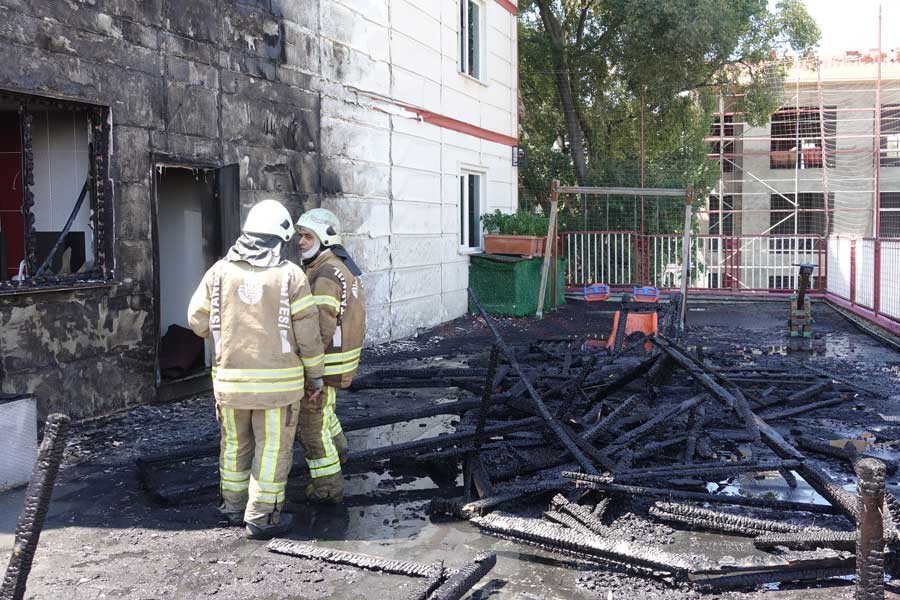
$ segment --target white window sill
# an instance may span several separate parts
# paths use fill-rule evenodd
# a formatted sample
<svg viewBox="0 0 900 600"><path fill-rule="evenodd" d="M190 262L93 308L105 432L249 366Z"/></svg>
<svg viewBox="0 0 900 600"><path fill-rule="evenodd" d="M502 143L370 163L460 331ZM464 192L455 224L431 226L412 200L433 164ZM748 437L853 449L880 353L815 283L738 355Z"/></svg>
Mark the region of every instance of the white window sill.
<svg viewBox="0 0 900 600"><path fill-rule="evenodd" d="M458 70L459 75L466 79L474 82L479 84L484 87L488 87L489 83L486 81L472 76L467 73Z"/></svg>
<svg viewBox="0 0 900 600"><path fill-rule="evenodd" d="M480 254L484 253L483 248L468 248L460 247L458 251L459 255L469 255Z"/></svg>

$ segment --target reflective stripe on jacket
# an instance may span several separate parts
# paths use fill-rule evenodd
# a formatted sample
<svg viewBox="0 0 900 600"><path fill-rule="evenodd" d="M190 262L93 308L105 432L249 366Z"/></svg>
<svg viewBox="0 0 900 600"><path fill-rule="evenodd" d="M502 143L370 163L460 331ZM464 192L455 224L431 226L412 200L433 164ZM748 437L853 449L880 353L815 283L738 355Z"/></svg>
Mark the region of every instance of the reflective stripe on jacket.
<svg viewBox="0 0 900 600"><path fill-rule="evenodd" d="M254 267L247 263L220 260L207 272L192 298L188 310L189 324L197 335L211 338L213 349L213 387L216 400L226 406L243 409L268 409L298 402L303 396L305 379L322 377L325 363L318 323L319 312L305 275L294 263L285 262L275 267Z"/></svg>
<svg viewBox="0 0 900 600"><path fill-rule="evenodd" d="M319 315L319 326L323 345L325 349L324 368L325 384L339 388L349 387L358 368L365 332L365 295L361 279L354 276L341 259L326 249L318 257L305 267Z"/></svg>

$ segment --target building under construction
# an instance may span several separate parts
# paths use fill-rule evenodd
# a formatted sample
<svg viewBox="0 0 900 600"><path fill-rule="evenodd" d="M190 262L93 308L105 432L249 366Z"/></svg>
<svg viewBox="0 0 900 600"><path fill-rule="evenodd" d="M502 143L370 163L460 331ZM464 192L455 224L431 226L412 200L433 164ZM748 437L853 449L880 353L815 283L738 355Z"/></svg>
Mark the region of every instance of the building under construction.
<svg viewBox="0 0 900 600"><path fill-rule="evenodd" d="M797 264L814 264L813 291L827 294L833 300L895 329L900 318L900 283L897 274L900 269L900 57L895 53L849 53L836 59L797 58L784 63L786 79L776 79L783 105L763 126L751 126L742 113L733 111L736 96L719 96L717 113L708 138L710 160L716 162L720 178L706 198L698 198L694 212L689 288L705 292L747 294L791 291L797 287ZM576 214L561 226L561 254L566 258L568 284L605 283L615 286L652 285L662 288L680 288L684 223L680 201L648 195L644 197L585 197Z"/></svg>

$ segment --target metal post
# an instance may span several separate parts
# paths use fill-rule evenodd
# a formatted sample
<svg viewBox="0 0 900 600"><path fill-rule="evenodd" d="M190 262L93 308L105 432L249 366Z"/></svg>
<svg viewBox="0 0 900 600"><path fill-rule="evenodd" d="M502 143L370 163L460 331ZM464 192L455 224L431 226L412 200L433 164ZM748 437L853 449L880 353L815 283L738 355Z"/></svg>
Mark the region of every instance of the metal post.
<svg viewBox="0 0 900 600"><path fill-rule="evenodd" d="M688 190L688 195L685 201L685 218L683 238L682 259L682 274L681 289L682 299L681 310L679 320L679 328L683 331L685 327L687 307L687 299L688 281L690 277L691 265L690 252L692 221L692 205L694 198L694 193L692 185Z"/></svg>
<svg viewBox="0 0 900 600"><path fill-rule="evenodd" d="M881 270L880 217L881 201L880 203L881 181L881 82L882 75L881 71L882 59L882 18L881 5L879 5L878 26L878 45L875 120L875 145L876 151L875 166L874 229L873 233L874 243L874 263L873 308L876 315L880 312L881 304Z"/></svg>
<svg viewBox="0 0 900 600"><path fill-rule="evenodd" d="M640 144L639 151L640 155L639 176L640 179L639 184L641 188L645 188L645 177L644 173L645 159L645 152L644 113L644 94L642 89L640 101ZM639 250L636 257L639 272L638 279L640 285L649 285L649 275L644 270L643 249L641 243L635 245ZM640 195L640 214L639 235L642 241L646 241L646 237L645 218L645 197Z"/></svg>
<svg viewBox="0 0 900 600"><path fill-rule="evenodd" d="M856 462L854 467L858 478L858 504L859 520L857 538L857 586L855 596L856 600L884 600L884 528L882 511L884 506L885 482L885 465L881 461L870 458L864 458Z"/></svg>
<svg viewBox="0 0 900 600"><path fill-rule="evenodd" d="M823 99L823 94L821 76L821 63L817 60L817 90L819 109L819 125L822 150L822 165L823 187L824 221L823 237L827 239L830 231L829 200L828 169L827 160L825 130L825 117Z"/></svg>
<svg viewBox="0 0 900 600"><path fill-rule="evenodd" d="M551 210L549 218L548 232L545 244L545 251L538 299L536 317L541 319L543 315L543 311L548 275L549 275L553 241L555 237L555 233L558 205L559 184L558 180L553 180L551 187Z"/></svg>
<svg viewBox="0 0 900 600"><path fill-rule="evenodd" d="M798 75L795 82L795 136L794 171L794 234L799 234L799 214L800 210L799 187L799 175L800 163L802 155L802 141L800 135L800 103L799 98L800 92ZM794 243L798 243L795 238Z"/></svg>

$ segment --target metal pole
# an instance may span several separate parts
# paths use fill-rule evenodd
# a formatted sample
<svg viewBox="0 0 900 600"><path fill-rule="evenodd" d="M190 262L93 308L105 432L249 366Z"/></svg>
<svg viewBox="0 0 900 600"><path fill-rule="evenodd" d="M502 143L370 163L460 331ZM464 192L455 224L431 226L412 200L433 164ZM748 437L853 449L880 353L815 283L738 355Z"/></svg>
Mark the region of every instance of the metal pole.
<svg viewBox="0 0 900 600"><path fill-rule="evenodd" d="M680 330L684 330L686 321L688 281L690 277L691 262L690 257L691 232L692 224L692 205L694 198L694 193L692 185L688 190L688 195L685 201L685 217L683 238L682 259L682 272L681 291L682 299L681 310L679 320L679 326Z"/></svg>
<svg viewBox="0 0 900 600"><path fill-rule="evenodd" d="M821 63L817 60L817 86L819 109L819 117L820 133L822 149L822 161L823 191L824 224L823 237L827 238L829 235L829 224L830 220L829 211L829 192L828 179L827 150L825 134L825 117L823 99L823 94L821 76Z"/></svg>
<svg viewBox="0 0 900 600"><path fill-rule="evenodd" d="M799 97L800 93L799 84L799 75L795 82L795 144L796 144L794 156L795 165L794 170L794 198L795 202L794 211L794 235L798 234L800 202L799 193L799 171L802 154L802 142L800 134L800 106Z"/></svg>
<svg viewBox="0 0 900 600"><path fill-rule="evenodd" d="M878 45L875 120L875 145L876 151L875 166L874 230L873 235L875 239L874 246L874 275L873 298L873 308L876 315L880 312L881 304L881 255L880 222L881 162L881 85L882 73L881 69L882 63L882 18L881 5L879 5L878 24Z"/></svg>
<svg viewBox="0 0 900 600"><path fill-rule="evenodd" d="M558 193L559 184L558 180L553 180L551 187L551 208L543 263L536 314L537 318L541 319L543 315L543 310L548 276L550 268L550 263L552 251L552 246L555 235L555 230L558 207Z"/></svg>
<svg viewBox="0 0 900 600"><path fill-rule="evenodd" d="M640 157L640 187L645 188L645 175L644 171L645 155L644 112L644 94L642 89L640 101L640 145L639 149ZM645 196L640 196L640 229L639 233L641 242L636 244L636 248L641 249L642 243L647 240L642 236L646 236L645 225ZM644 262L643 257L643 252L639 251L636 257L640 273L638 278L641 285L648 285L648 277L643 267Z"/></svg>
<svg viewBox="0 0 900 600"><path fill-rule="evenodd" d="M870 458L864 458L856 462L854 468L858 477L858 506L859 518L856 555L857 559L857 585L855 595L856 600L884 600L884 527L882 511L884 506L885 482L885 465L881 461Z"/></svg>

